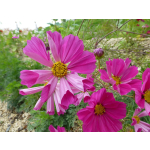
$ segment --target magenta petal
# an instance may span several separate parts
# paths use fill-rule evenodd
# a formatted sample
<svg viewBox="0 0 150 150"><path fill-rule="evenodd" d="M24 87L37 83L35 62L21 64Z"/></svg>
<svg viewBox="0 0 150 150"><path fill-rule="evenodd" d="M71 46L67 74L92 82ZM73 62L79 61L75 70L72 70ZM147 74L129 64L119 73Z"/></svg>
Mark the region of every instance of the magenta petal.
<svg viewBox="0 0 150 150"><path fill-rule="evenodd" d="M41 97L40 97L35 106L33 110L40 110L44 103L42 102L41 101Z"/></svg>
<svg viewBox="0 0 150 150"><path fill-rule="evenodd" d="M90 100L90 96L87 91L86 93L85 91L84 96L84 103L86 103Z"/></svg>
<svg viewBox="0 0 150 150"><path fill-rule="evenodd" d="M146 79L146 75L147 76L149 72L150 74L150 68L148 68L143 72L142 77L143 83Z"/></svg>
<svg viewBox="0 0 150 150"><path fill-rule="evenodd" d="M50 67L52 67L53 63L50 58L50 55L46 52L46 48L42 40L36 37L32 37L30 41L29 39L27 42L27 45L23 50L24 53L31 58L44 65Z"/></svg>
<svg viewBox="0 0 150 150"><path fill-rule="evenodd" d="M43 89L43 90L41 94L41 98L42 102L46 102L49 96L50 97L51 96L55 89L57 84L58 78L57 77L53 77L49 82Z"/></svg>
<svg viewBox="0 0 150 150"><path fill-rule="evenodd" d="M127 84L119 84L118 87L118 91L120 94L121 95L125 95L131 91L131 86Z"/></svg>
<svg viewBox="0 0 150 150"><path fill-rule="evenodd" d="M132 66L128 68L124 73L121 78L121 82L125 83L131 81L131 79L137 75L138 73L138 67Z"/></svg>
<svg viewBox="0 0 150 150"><path fill-rule="evenodd" d="M124 119L122 118L126 117L126 112L127 112L126 108L126 104L122 102L117 102L117 101L113 103L112 105L115 103L117 104L115 109L113 106L111 109L111 104L108 109L108 105L104 105L106 113L107 114L111 117L115 119Z"/></svg>
<svg viewBox="0 0 150 150"><path fill-rule="evenodd" d="M145 104L145 109L148 115L150 116L150 103L149 105L146 101Z"/></svg>
<svg viewBox="0 0 150 150"><path fill-rule="evenodd" d="M47 101L47 114L52 115L56 114L55 113L54 104L53 95L51 96L50 97Z"/></svg>
<svg viewBox="0 0 150 150"><path fill-rule="evenodd" d="M67 79L72 85L73 86L77 89L81 91L84 91L83 84L83 80L86 80L82 77L81 77L77 74L68 74L66 77Z"/></svg>
<svg viewBox="0 0 150 150"><path fill-rule="evenodd" d="M135 118L132 118L132 122L131 125L133 126L137 124L137 122Z"/></svg>
<svg viewBox="0 0 150 150"><path fill-rule="evenodd" d="M33 86L35 84L44 84L44 80L48 79L51 75L52 77L52 72L49 70L24 70L19 73L21 74L20 77L21 81L22 79L21 84L25 85L29 88Z"/></svg>
<svg viewBox="0 0 150 150"><path fill-rule="evenodd" d="M66 132L64 127L62 127L58 126L57 128L58 132Z"/></svg>
<svg viewBox="0 0 150 150"><path fill-rule="evenodd" d="M109 77L111 77L112 66L112 62L111 59L108 61L106 61L107 72Z"/></svg>
<svg viewBox="0 0 150 150"><path fill-rule="evenodd" d="M137 116L140 117L148 116L148 113L145 111L147 110L144 111Z"/></svg>
<svg viewBox="0 0 150 150"><path fill-rule="evenodd" d="M51 124L49 127L49 131L52 132L58 132Z"/></svg>
<svg viewBox="0 0 150 150"><path fill-rule="evenodd" d="M23 89L19 90L19 94L24 95L28 95L36 93L40 91L43 91L41 90L45 87L43 86L39 86L39 87L30 88L26 89Z"/></svg>
<svg viewBox="0 0 150 150"><path fill-rule="evenodd" d="M84 93L80 93L76 95L77 99L76 103L74 104L75 106L79 105L82 100L84 96Z"/></svg>
<svg viewBox="0 0 150 150"><path fill-rule="evenodd" d="M144 109L144 105L145 101L146 100L142 99L142 95L141 91L136 90L135 93L135 101L137 105L143 109Z"/></svg>
<svg viewBox="0 0 150 150"><path fill-rule="evenodd" d="M150 89L150 73L148 73L144 81L141 89L143 93L144 92L145 94L145 90L146 91Z"/></svg>
<svg viewBox="0 0 150 150"><path fill-rule="evenodd" d="M95 62L96 64L96 60L95 57L93 53L87 51L83 51L82 55L77 59L73 61L71 61L71 62L68 66L68 70L75 72L84 74L88 74L92 73L95 69L96 67Z"/></svg>
<svg viewBox="0 0 150 150"><path fill-rule="evenodd" d="M141 112L141 108L136 108L134 113L133 116L135 116Z"/></svg>
<svg viewBox="0 0 150 150"><path fill-rule="evenodd" d="M65 37L64 37L61 47L60 54L61 60L63 63L67 63L75 60L81 57L79 57L83 52L84 48L83 41L78 38L78 37L71 34L69 35Z"/></svg>
<svg viewBox="0 0 150 150"><path fill-rule="evenodd" d="M121 76L125 67L125 64L123 59L113 59L112 62L112 74L115 76Z"/></svg>
<svg viewBox="0 0 150 150"><path fill-rule="evenodd" d="M127 83L131 86L131 89L135 91L136 90L141 90L142 85L142 81L138 79L132 79L132 81Z"/></svg>
<svg viewBox="0 0 150 150"><path fill-rule="evenodd" d="M101 69L99 71L101 74L100 78L104 81L110 83L110 80L108 75L106 71Z"/></svg>
<svg viewBox="0 0 150 150"><path fill-rule="evenodd" d="M47 31L47 35L50 48L51 51L55 60L56 61L60 61L60 58L58 54L58 50L59 50L62 39L62 38L59 32L56 32L52 33L51 31Z"/></svg>

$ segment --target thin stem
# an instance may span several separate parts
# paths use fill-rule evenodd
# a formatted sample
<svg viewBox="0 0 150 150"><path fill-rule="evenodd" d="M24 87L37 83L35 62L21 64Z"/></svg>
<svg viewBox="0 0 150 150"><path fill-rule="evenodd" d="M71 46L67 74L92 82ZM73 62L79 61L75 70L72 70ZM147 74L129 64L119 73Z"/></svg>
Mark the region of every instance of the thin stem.
<svg viewBox="0 0 150 150"><path fill-rule="evenodd" d="M85 19L84 18L81 24L77 33L77 37L78 35L80 30Z"/></svg>

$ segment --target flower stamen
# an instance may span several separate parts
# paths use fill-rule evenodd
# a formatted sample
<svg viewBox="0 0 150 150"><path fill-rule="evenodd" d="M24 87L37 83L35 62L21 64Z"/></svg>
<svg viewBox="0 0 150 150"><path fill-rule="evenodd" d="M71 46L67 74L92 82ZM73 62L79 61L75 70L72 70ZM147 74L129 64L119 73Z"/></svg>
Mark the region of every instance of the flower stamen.
<svg viewBox="0 0 150 150"><path fill-rule="evenodd" d="M135 118L137 122L138 125L140 122L140 118L137 116L132 117Z"/></svg>
<svg viewBox="0 0 150 150"><path fill-rule="evenodd" d="M150 104L150 90L147 90L144 95L144 98L146 102Z"/></svg>
<svg viewBox="0 0 150 150"><path fill-rule="evenodd" d="M121 84L120 78L116 76L112 76L112 78L116 81L116 85Z"/></svg>
<svg viewBox="0 0 150 150"><path fill-rule="evenodd" d="M105 108L100 104L97 104L95 107L95 114L97 115L101 115L105 112Z"/></svg>
<svg viewBox="0 0 150 150"><path fill-rule="evenodd" d="M52 72L54 76L62 78L60 77L63 77L67 75L67 65L62 63L61 61L54 63L52 68Z"/></svg>

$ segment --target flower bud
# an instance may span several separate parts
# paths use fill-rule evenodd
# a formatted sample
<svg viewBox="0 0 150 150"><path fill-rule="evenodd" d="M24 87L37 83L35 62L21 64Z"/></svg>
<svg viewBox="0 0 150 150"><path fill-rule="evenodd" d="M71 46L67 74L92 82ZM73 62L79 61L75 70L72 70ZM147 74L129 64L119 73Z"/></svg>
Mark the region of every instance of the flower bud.
<svg viewBox="0 0 150 150"><path fill-rule="evenodd" d="M50 47L48 46L47 45L46 50L50 50Z"/></svg>
<svg viewBox="0 0 150 150"><path fill-rule="evenodd" d="M96 59L101 59L103 57L104 53L103 49L101 48L96 49L94 50L94 54L96 57Z"/></svg>

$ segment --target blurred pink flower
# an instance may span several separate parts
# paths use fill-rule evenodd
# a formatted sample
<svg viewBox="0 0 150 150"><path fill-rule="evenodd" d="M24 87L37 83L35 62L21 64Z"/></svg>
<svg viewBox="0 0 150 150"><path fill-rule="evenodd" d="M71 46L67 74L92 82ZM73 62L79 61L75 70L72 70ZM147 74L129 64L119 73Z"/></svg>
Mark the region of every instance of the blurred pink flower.
<svg viewBox="0 0 150 150"><path fill-rule="evenodd" d="M58 126L56 130L51 124L49 127L49 131L52 132L66 132L64 127L62 127Z"/></svg>
<svg viewBox="0 0 150 150"><path fill-rule="evenodd" d="M114 97L112 93L107 92L105 88L102 88L102 89L92 94L90 99L88 102L89 106L86 106L86 108L84 108L78 111L77 114L78 118L83 121L83 131L86 132L116 132L122 129L122 124L119 119L123 119L126 115L126 104L122 102L115 101Z"/></svg>
<svg viewBox="0 0 150 150"><path fill-rule="evenodd" d="M86 74L92 73L96 67L95 63L97 62L93 53L87 51L83 51L84 49L83 41L76 36L70 34L63 39L62 38L60 33L55 31L55 32L48 31L47 34L51 52L53 56L55 61L53 63L50 57L49 51L47 52L44 44L42 40L36 37L32 37L31 40L27 40L27 46L22 50L25 54L38 62L50 68L50 70L24 70L20 72L21 84L28 86L29 89L21 89L19 93L23 95L33 94L37 92L42 91L41 96L35 107L36 110L40 109L41 104L49 100L49 106L48 104L49 109L53 109L48 112L50 114L54 114L53 101L53 95L55 102L57 111L59 115L64 113L68 108L70 104L75 104L77 99L72 90L71 85L81 91L84 91L84 87L83 82L86 78L80 77L77 73L81 73ZM31 88L35 84L44 84L44 86L37 87ZM78 72L75 74L71 73L73 72ZM40 107L37 107L38 104ZM56 83L60 83L59 85ZM58 105L56 104L58 101Z"/></svg>
<svg viewBox="0 0 150 150"><path fill-rule="evenodd" d="M11 37L14 39L18 39L19 38L19 34L18 36Z"/></svg>
<svg viewBox="0 0 150 150"><path fill-rule="evenodd" d="M136 108L132 118L132 122L131 125L134 126L135 132L142 132L140 131L146 132L150 132L150 124L147 123L140 120L141 117L148 116L147 112L145 111L141 112L141 108L137 108L137 110Z"/></svg>
<svg viewBox="0 0 150 150"><path fill-rule="evenodd" d="M144 22L144 20L142 19L137 19L137 21L141 21Z"/></svg>
<svg viewBox="0 0 150 150"><path fill-rule="evenodd" d="M136 79L131 79L134 77L138 74L138 67L134 66L129 67L131 60L128 58L126 58L125 62L123 59L119 59L120 58L116 59L112 59L114 60L109 59L109 61L106 61L107 72L104 70L100 69L99 71L101 74L100 78L105 82L107 82L113 85L113 89L119 91L117 92L121 94L119 95L125 95L131 91L135 86L140 86L140 80Z"/></svg>
<svg viewBox="0 0 150 150"><path fill-rule="evenodd" d="M142 28L146 28L150 27L146 24L142 26Z"/></svg>
<svg viewBox="0 0 150 150"><path fill-rule="evenodd" d="M150 30L149 31L148 29L147 34L150 34Z"/></svg>
<svg viewBox="0 0 150 150"><path fill-rule="evenodd" d="M141 80L141 84L140 88L136 88L134 89L135 93L135 101L139 107L141 107L143 109L145 108L146 111L149 116L150 116L150 68L147 68L143 73L142 78L143 81L143 85L142 86L142 82Z"/></svg>
<svg viewBox="0 0 150 150"><path fill-rule="evenodd" d="M138 23L136 26L140 26Z"/></svg>

